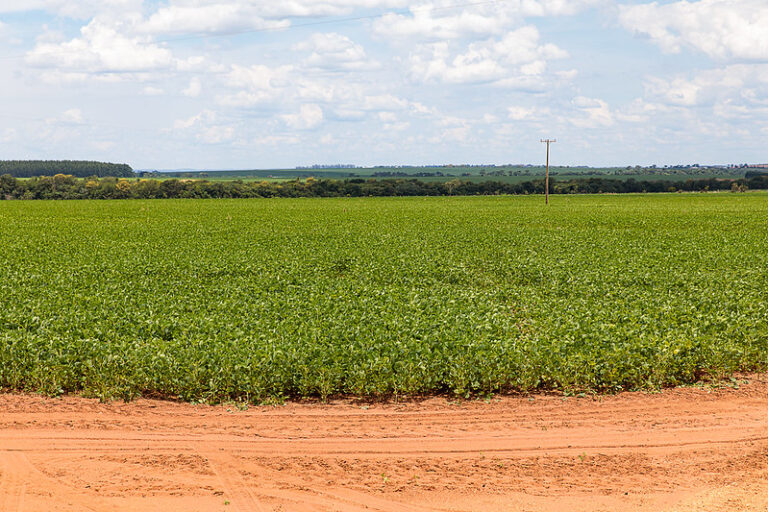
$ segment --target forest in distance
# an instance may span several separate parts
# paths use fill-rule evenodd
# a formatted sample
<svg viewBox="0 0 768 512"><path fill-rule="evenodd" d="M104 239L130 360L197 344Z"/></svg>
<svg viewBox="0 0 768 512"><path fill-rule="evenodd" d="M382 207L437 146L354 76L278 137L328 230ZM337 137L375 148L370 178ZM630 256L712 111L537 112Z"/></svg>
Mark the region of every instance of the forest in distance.
<svg viewBox="0 0 768 512"><path fill-rule="evenodd" d="M515 195L544 194L546 186L543 179L514 183L495 181L478 182L458 179L443 182L404 178L300 179L288 181L221 181L164 179L123 179L115 177L99 177L79 178L65 174L21 179L5 174L0 177L0 200L69 199L246 198L295 197L365 197ZM677 182L627 179L619 180L601 177L550 180L549 192L553 194L649 193L768 190L768 174L752 173L747 177L735 179L719 178L690 179Z"/></svg>
<svg viewBox="0 0 768 512"><path fill-rule="evenodd" d="M57 174L67 174L78 177L135 177L136 175L130 165L91 161L55 160L46 161L38 160L0 160L0 175L7 174L19 178L25 178L41 176L53 176Z"/></svg>

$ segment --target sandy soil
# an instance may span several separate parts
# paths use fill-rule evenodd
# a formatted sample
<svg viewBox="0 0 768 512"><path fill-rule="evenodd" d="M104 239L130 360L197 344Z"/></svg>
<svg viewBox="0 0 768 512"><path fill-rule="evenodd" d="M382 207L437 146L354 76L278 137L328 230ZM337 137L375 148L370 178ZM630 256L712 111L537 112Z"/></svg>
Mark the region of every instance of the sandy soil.
<svg viewBox="0 0 768 512"><path fill-rule="evenodd" d="M440 398L397 404L364 404L346 401L329 404L293 404L244 410L144 400L107 404L75 397L47 399L32 395L0 395L0 511L188 511L687 511L768 511L768 377L749 376L750 383L737 389L677 389L658 394L629 393L601 398L507 397L485 402L452 402Z"/></svg>

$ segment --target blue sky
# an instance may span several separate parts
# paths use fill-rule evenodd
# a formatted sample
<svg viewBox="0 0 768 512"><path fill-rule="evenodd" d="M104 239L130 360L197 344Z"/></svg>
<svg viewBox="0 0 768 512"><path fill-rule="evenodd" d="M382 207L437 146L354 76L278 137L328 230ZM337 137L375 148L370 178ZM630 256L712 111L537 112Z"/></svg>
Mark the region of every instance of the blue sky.
<svg viewBox="0 0 768 512"><path fill-rule="evenodd" d="M329 163L368 165L463 163L539 163L544 153L539 138L554 137L553 162L566 165L609 165L768 162L768 3L764 0L633 1L595 0L404 1L400 0L86 0L3 0L0 10L0 159L95 159L129 163L136 168L270 168Z"/></svg>

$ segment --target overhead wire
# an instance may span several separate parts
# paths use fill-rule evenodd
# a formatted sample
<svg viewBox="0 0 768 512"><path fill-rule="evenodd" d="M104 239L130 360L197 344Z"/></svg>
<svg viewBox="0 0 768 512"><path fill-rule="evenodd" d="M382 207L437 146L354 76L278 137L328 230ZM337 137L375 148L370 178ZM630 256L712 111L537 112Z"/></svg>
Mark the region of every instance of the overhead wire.
<svg viewBox="0 0 768 512"><path fill-rule="evenodd" d="M270 32L278 32L319 26L339 24L368 20L379 19L392 14L402 15L428 11L433 12L452 10L461 8L504 3L510 0L485 0L477 2L470 2L454 4L448 6L399 9L389 10L385 12L375 14L343 18L336 18L282 26L263 27L248 29L195 34L186 36L165 38L148 41L144 44L166 44L188 41L230 37L242 35ZM62 49L55 51L42 52L41 56L56 56L81 53L79 51ZM27 58L31 54L27 52L23 54L7 55L0 55L0 60L13 60ZM284 21L296 16L287 16L280 18Z"/></svg>
<svg viewBox="0 0 768 512"><path fill-rule="evenodd" d="M285 31L313 27L347 23L359 21L379 19L392 14L401 15L422 12L438 12L470 7L503 3L510 0L484 0L480 1L459 3L440 7L432 7L395 9L375 14L351 17L328 19L276 27L262 27L250 29L198 34L180 37L159 39L147 42L146 44L169 44L188 41L230 37L250 34ZM57 121L50 118L34 118L5 113L0 113L0 118L13 118L38 122ZM133 129L133 128L113 126L86 122L73 123L85 127L120 129ZM60 51L43 52L43 56L56 56L81 53L74 50L58 50ZM9 60L22 59L29 56L29 52L22 54L0 56L0 60ZM296 18L294 16L286 16L282 19ZM145 131L156 131L154 130L145 128Z"/></svg>

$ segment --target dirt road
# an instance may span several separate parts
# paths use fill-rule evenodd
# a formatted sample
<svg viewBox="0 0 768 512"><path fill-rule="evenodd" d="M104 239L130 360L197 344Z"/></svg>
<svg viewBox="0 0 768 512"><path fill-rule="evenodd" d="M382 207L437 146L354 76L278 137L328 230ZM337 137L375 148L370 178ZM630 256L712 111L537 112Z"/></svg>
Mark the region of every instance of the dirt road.
<svg viewBox="0 0 768 512"><path fill-rule="evenodd" d="M244 410L144 400L109 404L73 397L46 399L32 395L0 395L0 512L77 511L408 511L718 511L768 511L768 381L765 376L749 376L750 383L738 389L677 389L658 394L630 393L603 398L507 397L486 402L451 402L440 398L401 404L293 404Z"/></svg>

